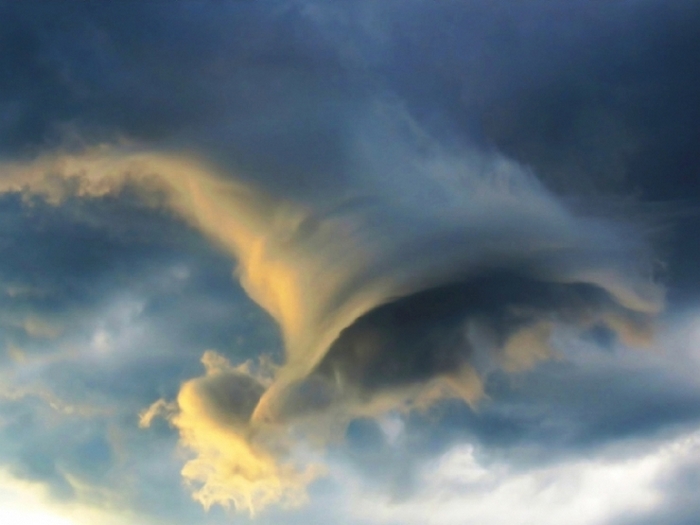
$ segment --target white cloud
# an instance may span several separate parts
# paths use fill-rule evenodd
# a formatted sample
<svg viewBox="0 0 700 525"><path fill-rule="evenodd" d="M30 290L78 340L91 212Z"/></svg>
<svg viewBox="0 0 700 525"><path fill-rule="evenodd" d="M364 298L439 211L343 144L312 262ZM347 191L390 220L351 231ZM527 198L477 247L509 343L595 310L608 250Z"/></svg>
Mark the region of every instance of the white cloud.
<svg viewBox="0 0 700 525"><path fill-rule="evenodd" d="M392 501L387 497L365 491L357 478L345 485L350 487L346 511L353 516L354 522L384 524L418 524L463 525L467 522L482 525L521 524L558 525L562 523L586 525L603 524L620 517L643 514L661 506L667 497L661 482L669 472L700 459L700 430L635 450L634 444L607 449L592 457L569 459L553 465L516 469L503 462L485 462L471 445L461 445L449 451L421 472L418 493L407 501Z"/></svg>
<svg viewBox="0 0 700 525"><path fill-rule="evenodd" d="M107 511L78 503L58 503L47 498L45 491L40 485L24 482L16 479L6 472L0 470L0 523L7 525L89 525L100 523L104 525L147 525L147 521L136 518L132 515L122 515L118 512Z"/></svg>

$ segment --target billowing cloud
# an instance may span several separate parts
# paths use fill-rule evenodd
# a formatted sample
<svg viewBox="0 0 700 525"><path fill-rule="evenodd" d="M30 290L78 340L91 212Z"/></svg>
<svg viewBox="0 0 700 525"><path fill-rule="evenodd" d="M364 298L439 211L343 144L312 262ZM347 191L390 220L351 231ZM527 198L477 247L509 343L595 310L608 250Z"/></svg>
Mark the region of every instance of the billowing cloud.
<svg viewBox="0 0 700 525"><path fill-rule="evenodd" d="M408 501L392 502L364 491L361 485L355 481L346 513L353 515L360 522L383 524L406 523L435 523L454 524L472 521L487 524L499 524L505 517L514 524L532 523L557 524L563 521L578 524L646 523L645 516L655 516L662 506L667 488L663 483L669 475L685 468L692 475L697 475L698 434L696 430L646 447L643 451L630 454L629 447L619 446L610 447L596 459L569 459L554 465L534 465L513 471L509 465L497 459L480 456L479 452L469 445L456 447L422 470L421 492Z"/></svg>
<svg viewBox="0 0 700 525"><path fill-rule="evenodd" d="M207 509L214 503L228 506L233 503L237 509L246 509L252 513L271 503L298 505L306 500L305 487L317 475L319 468L311 465L299 469L295 465L278 463L285 450L285 443L277 437L271 448L266 442L265 429L251 429L248 424L252 414L270 379L256 377L248 363L234 368L222 357L211 351L204 354L202 361L206 369L206 376L188 381L182 385L175 404L157 402L141 415L140 425L147 428L155 416L163 414L180 433L182 445L195 452L196 456L185 464L182 473L184 479L194 487L193 497Z"/></svg>
<svg viewBox="0 0 700 525"><path fill-rule="evenodd" d="M616 508L625 514L642 493L660 499L638 513L642 520L671 515L661 499L683 502L682 480L671 494L654 490L651 478L602 458L587 470L581 455L607 454L615 440L673 438L697 422L696 360L664 351L677 344L668 328L698 296L697 151L698 5L647 0L593 6L585 2L472 2L264 0L258 2L102 4L0 1L2 71L7 81L0 88L0 376L0 456L14 476L45 483L55 498L132 507L174 522L219 522L223 505L275 522L328 522L322 510L301 508L308 495L327 505L339 472L356 469L363 483L406 504L394 513L367 493L338 490L347 501L370 500L373 517L336 505L348 523L401 520L402 511L429 522L432 495L451 483L442 471L426 482L426 461L456 450L457 464L517 506L541 490L540 478L566 480L572 471L584 474L583 492L603 501L608 510L579 514L603 523ZM616 476L643 478L626 503L605 498L594 487ZM580 501L556 489L551 497L565 504L541 506L565 515ZM474 470L481 460L458 451L498 455L494 473ZM687 470L669 468L668 479L692 479L692 460ZM504 501L494 497L481 510L488 511ZM642 346L665 357L650 361Z"/></svg>
<svg viewBox="0 0 700 525"><path fill-rule="evenodd" d="M182 156L99 148L77 155L58 154L3 166L3 190L59 204L69 197L98 198L132 189L148 203L174 212L235 258L237 275L246 293L278 322L285 347L285 359L268 385L241 383L245 375L226 377L234 401L227 411L206 408L219 389L200 389L187 382L178 396L178 414L172 418L185 444L200 454L183 472L204 485L195 496L207 505L232 501L239 507L253 507L276 499L253 488L247 496L236 497L243 482L222 483L221 457L211 450L242 450L252 445L248 432L323 416L347 421L361 415L375 416L396 408L425 407L440 398L455 397L474 404L482 394L481 376L495 366L516 372L552 355L549 340L556 326L567 325L584 331L602 325L627 341L646 338L652 316L662 308L662 291L652 280L651 263L643 234L604 218L576 215L546 190L530 172L495 154L475 151L452 155L425 136L426 154L409 153L419 131L399 133L397 125L412 123L392 107L372 107L367 118L386 134L379 136L397 156L394 170L386 170L386 159L378 163L372 148L358 138L355 154L358 174L336 197L300 202L279 198L240 180L223 168ZM256 457L250 473L240 475L242 480L272 479L281 485L271 457L248 450L232 457ZM214 432L200 430L221 419L222 428L234 427L220 439L202 439ZM237 403L247 407L235 424L227 420ZM205 384L215 382L211 366ZM395 169L406 170L398 179Z"/></svg>

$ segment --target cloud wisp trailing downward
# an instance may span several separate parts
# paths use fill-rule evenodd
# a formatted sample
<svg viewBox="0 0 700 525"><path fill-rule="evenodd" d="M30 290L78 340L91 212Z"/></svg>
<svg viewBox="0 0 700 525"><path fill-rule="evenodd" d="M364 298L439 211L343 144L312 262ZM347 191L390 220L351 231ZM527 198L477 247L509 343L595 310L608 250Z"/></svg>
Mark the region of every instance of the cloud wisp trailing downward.
<svg viewBox="0 0 700 525"><path fill-rule="evenodd" d="M548 339L561 326L583 331L602 326L631 343L646 339L653 316L662 309L663 290L653 281L648 249L642 236L629 225L573 213L524 168L498 154L475 149L455 153L442 149L396 109L371 107L367 121L375 133L369 141L363 128L351 142L353 167L342 191L294 200L246 181L225 165L205 162L198 156L103 147L76 154L48 154L32 162L3 164L0 190L59 204L67 198L94 198L115 195L130 187L148 203L178 215L236 260L236 274L247 294L278 323L285 349L284 362L263 371L251 365L236 368L211 352L204 355L206 375L183 384L175 404L159 401L141 418L144 425L156 414L163 414L179 431L183 445L195 453L181 473L194 486L194 497L206 506L217 504L255 511L275 502L294 504L303 501L304 487L323 469L297 464L295 443L301 438L324 441L354 417L375 417L389 411L423 407L450 396L474 404L482 395L482 377L495 367L517 372L553 355Z"/></svg>

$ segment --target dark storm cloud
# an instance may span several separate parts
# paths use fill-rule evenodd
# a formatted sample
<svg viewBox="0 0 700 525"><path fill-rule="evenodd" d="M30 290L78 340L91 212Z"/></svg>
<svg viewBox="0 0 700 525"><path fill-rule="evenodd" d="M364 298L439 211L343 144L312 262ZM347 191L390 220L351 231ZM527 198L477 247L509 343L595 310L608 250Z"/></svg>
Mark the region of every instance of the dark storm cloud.
<svg viewBox="0 0 700 525"><path fill-rule="evenodd" d="M484 386L490 398L480 410L447 415L469 420L455 432L496 444L534 442L573 451L595 442L649 434L666 425L696 420L694 388L665 389L666 380L640 372L621 387L614 378L630 373L624 367L590 375L551 363L522 390L499 385L498 366L516 372L552 356L552 334L564 326L579 332L595 331L609 345L641 343L663 302L649 237L658 217L645 212L644 202L683 199L683 213L697 203L699 104L695 95L700 49L697 4L632 1L594 5L588 2L275 2L129 2L99 3L7 2L0 4L2 30L0 68L7 81L0 89L0 134L4 158L23 162L3 165L0 181L4 249L11 254L0 266L8 355L64 340L67 318L101 305L124 285L133 296L148 296L127 317L102 326L106 335L142 319L161 335L149 343L197 352L213 346L237 362L278 345L273 330L252 328L245 356L230 344L244 332L250 304L239 309L228 302L234 290L226 260L234 257L244 290L279 323L287 352L284 365L265 381L250 367L235 368L212 353L205 354L206 375L183 384L176 403L156 402L150 417L162 412L197 455L184 469L199 502L229 504L252 510L280 499L298 501L310 478L282 462L292 453L283 429L274 445L267 424L331 425L430 403L452 395L475 404ZM53 369L59 391L76 397L82 388L139 399L170 398L193 365L163 358L157 380L141 359L114 366L128 381L97 367L74 374L66 363ZM688 218L684 229L665 241L672 297L694 297L699 277L690 263L700 242ZM138 204L154 178L159 180L164 214ZM198 229L224 253L214 253L191 229ZM109 337L85 330L98 347ZM163 265L174 270L160 281L155 276ZM121 144L109 150L93 146L105 141ZM618 400L617 411L605 408L609 396ZM27 471L50 473L39 461ZM553 423L562 433L541 431ZM263 312L252 324L266 326ZM107 219L94 208L110 207ZM654 396L641 386L649 378ZM599 390L597 381L618 386Z"/></svg>
<svg viewBox="0 0 700 525"><path fill-rule="evenodd" d="M304 397L287 401L304 411L318 409L314 405L330 403L334 397L347 399L357 387L360 397L371 397L379 391L429 381L438 376L458 376L463 367L469 363L488 372L493 364L485 354L484 347L506 351L509 339L521 331L532 336L528 342L533 348L519 351L523 354L501 356L507 368L514 370L528 367L535 361L549 357L548 341L554 323L565 323L604 326L606 315L626 314L602 288L581 284L569 285L540 281L521 270L499 270L469 277L465 281L423 291L378 307L361 317L341 333L308 380L312 385ZM647 322L642 314L637 321L641 327ZM470 337L476 330L481 331L481 337Z"/></svg>
<svg viewBox="0 0 700 525"><path fill-rule="evenodd" d="M601 5L587 2L528 2L489 2L407 3L393 11L391 72L387 74L396 90L405 94L417 112L437 113L461 131L478 134L483 142L493 145L527 165L535 166L539 175L562 190L586 190L589 183L604 189L642 189L648 198L682 197L677 184L682 181L696 189L697 155L691 146L697 138L697 119L700 106L692 95L700 68L695 59L700 51L697 23L700 11L694 2L684 1L669 5L659 2L618 2ZM684 168L661 177L657 171L685 162Z"/></svg>
<svg viewBox="0 0 700 525"><path fill-rule="evenodd" d="M450 129L461 137L472 136L532 168L547 185L569 196L599 194L634 195L642 201L676 202L676 207L691 212L671 220L673 226L664 230L662 241L672 299L689 300L699 293L698 274L689 262L697 258L698 230L697 202L700 197L700 159L696 145L700 142L700 104L695 94L700 73L700 10L695 2L683 1L670 4L659 2L618 2L601 5L585 2L496 2L486 5L479 2L453 2L413 5L420 16L396 16L396 45L391 76L394 88L405 96L416 114L439 129Z"/></svg>
<svg viewBox="0 0 700 525"><path fill-rule="evenodd" d="M179 2L173 4L124 2L101 6L88 2L74 2L58 6L47 2L3 3L4 47L14 52L3 54L3 70L9 81L2 94L4 151L7 156L30 155L47 145L79 148L87 143L118 139L137 140L192 149L202 148L242 168L245 173L259 178L277 175L271 184L291 189L311 189L310 176L317 182L320 175L341 175L337 160L342 156L340 140L342 116L352 106L353 86L337 51L302 14L302 6L286 2L253 3L249 2Z"/></svg>
<svg viewBox="0 0 700 525"><path fill-rule="evenodd" d="M7 155L29 154L48 144L71 145L123 137L204 150L278 192L303 199L325 188L332 193L347 183L354 160L347 150L348 128L362 112L361 101L388 94L404 101L411 115L448 144L472 141L497 149L530 167L550 186L569 195L603 191L655 200L682 200L681 206L692 208L688 200L697 200L700 161L697 154L699 106L694 95L700 49L697 24L700 11L694 2L661 3L649 1L595 5L585 2L552 3L476 2L356 2L349 6L333 2L181 2L172 4L124 2L102 6L92 3L4 2L4 60L3 127ZM697 274L686 261L695 257L697 214L692 214L663 235L672 294L689 300L698 288Z"/></svg>
<svg viewBox="0 0 700 525"><path fill-rule="evenodd" d="M208 112L202 88L197 89L196 56L208 56L217 46L207 39L205 32L183 23L187 9L164 9L162 4L127 1L103 6L88 2L69 2L60 6L47 2L3 2L3 47L10 52L3 54L3 73L10 81L4 84L5 130L10 153L16 154L18 147L41 146L60 132L60 127L72 124L96 128L97 132L118 132L139 137L156 137L172 133L185 123L192 124ZM202 9L193 9L191 14L196 20L198 13L208 27L212 20Z"/></svg>
<svg viewBox="0 0 700 525"><path fill-rule="evenodd" d="M188 148L199 142L258 174L282 171L275 183L285 185L288 179L313 181L314 187L321 172L336 179L344 174L343 130L356 110L356 100L392 92L407 102L412 114L448 141L478 140L535 167L539 175L561 190L637 189L654 198L688 197L678 186L693 184L699 163L694 147L700 109L693 95L698 69L697 7L694 3L622 2L600 6L584 2L553 3L475 2L356 2L349 6L334 2L180 2L172 4L123 2L101 6L93 3L5 2L2 7L6 26L3 59L7 83L3 94L5 139L8 154L70 135L67 126L83 141L86 130L104 139L116 135L155 140L186 135Z"/></svg>

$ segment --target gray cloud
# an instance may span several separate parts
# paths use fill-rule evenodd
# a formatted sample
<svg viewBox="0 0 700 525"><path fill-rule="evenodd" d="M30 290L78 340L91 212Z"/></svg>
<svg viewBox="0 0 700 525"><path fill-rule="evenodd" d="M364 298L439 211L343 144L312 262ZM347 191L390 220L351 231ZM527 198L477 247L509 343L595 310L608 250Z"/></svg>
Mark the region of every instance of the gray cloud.
<svg viewBox="0 0 700 525"><path fill-rule="evenodd" d="M693 208L698 186L696 71L698 9L693 3L627 2L607 5L493 2L352 2L275 1L271 2L69 4L0 3L4 46L16 50L0 58L8 82L0 91L0 136L3 140L0 209L4 228L0 246L10 254L0 265L0 318L8 364L19 356L47 355L69 344L108 348L118 336L140 326L139 345L158 347L157 357L128 358L77 370L71 359L48 367L44 381L70 401L89 391L97 400L118 397L134 414L161 397L178 403L157 405L196 456L187 476L202 504L229 503L254 510L241 485L205 477L208 446L239 445L265 472L260 479L289 481L289 502L314 476L301 477L293 433L319 440L321 426L346 434L358 460L380 479L372 454L391 449L380 425L386 413L421 410L448 396L473 404L437 413L445 420L439 426L414 413L406 430L427 441L439 440L423 426L513 452L520 445L554 449L561 457L617 439L647 435L696 420L694 387L670 377L611 364L605 371L557 362L537 363L557 356L556 337L564 329L613 349L645 343L663 302L653 235L659 229L660 201L686 199L682 211ZM681 213L674 235L661 231L672 309L697 296L694 216ZM274 353L278 365L266 379L218 360L201 378L195 358L212 347L236 364L263 353ZM26 475L50 481L53 449L42 464L41 454L19 454ZM278 497L262 488L253 495L264 505ZM209 442L198 431L204 428L225 437ZM101 437L84 443L87 459ZM138 345L126 341L118 348L127 355ZM244 468L226 455L220 466ZM230 278L233 259L242 289ZM436 451L416 447L416 459ZM386 477L410 478L409 468ZM391 460L411 464L402 451ZM286 352L269 318L277 321ZM267 312L256 310L243 290Z"/></svg>

